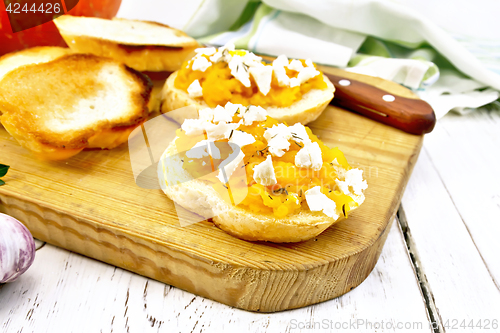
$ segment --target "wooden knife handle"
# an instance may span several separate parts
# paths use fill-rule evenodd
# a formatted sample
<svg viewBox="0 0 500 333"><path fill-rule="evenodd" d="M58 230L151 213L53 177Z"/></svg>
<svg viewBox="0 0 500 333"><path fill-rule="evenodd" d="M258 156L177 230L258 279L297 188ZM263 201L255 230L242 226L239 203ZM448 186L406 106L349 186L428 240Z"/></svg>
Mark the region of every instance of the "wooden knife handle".
<svg viewBox="0 0 500 333"><path fill-rule="evenodd" d="M388 125L402 130L408 133L420 135L431 132L435 125L436 119L434 112L431 106L423 100L407 98L395 95L371 85L351 79L327 73L324 73L334 85L336 89L331 104L339 106L361 114L369 118Z"/></svg>

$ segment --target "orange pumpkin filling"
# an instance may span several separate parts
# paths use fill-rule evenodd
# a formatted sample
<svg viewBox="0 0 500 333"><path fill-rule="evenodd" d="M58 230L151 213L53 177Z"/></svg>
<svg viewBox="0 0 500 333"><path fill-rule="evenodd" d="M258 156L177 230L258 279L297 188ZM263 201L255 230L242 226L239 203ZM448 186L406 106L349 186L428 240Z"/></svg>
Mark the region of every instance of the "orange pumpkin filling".
<svg viewBox="0 0 500 333"><path fill-rule="evenodd" d="M214 142L221 152L220 159L215 159L209 156L199 159L191 159L184 155L183 166L194 178L201 179L211 184L218 193L230 190L234 198L240 190L248 192L245 198L237 205L256 213L273 214L279 219L298 212L302 209L309 210L305 197L305 192L313 187L320 186L321 192L334 201L341 216L347 216L350 209L359 206L352 197L339 190L336 184L335 180L339 179L338 170L339 166L346 171L351 169L343 153L337 148L329 148L322 142L306 126L306 132L312 142L317 142L321 150L323 163L320 169L316 171L310 168L302 168L295 165L295 156L302 147L301 143L291 140L289 149L281 157L271 156L277 183L270 186L264 186L257 183L253 177L255 166L263 162L270 153L267 141L264 137L264 132L279 122L268 116L265 121L254 121L251 126L239 125L238 130L254 135L256 142L240 148L245 155L243 161L245 166L246 180L228 188L227 184L223 184L216 176L217 169L221 162L228 157L232 150L227 143L228 139L219 140ZM206 135L188 136L182 129L178 129L175 144L178 152L185 152L194 147L196 143L206 139ZM233 122L237 123L241 118L234 114ZM331 162L336 160L337 164Z"/></svg>
<svg viewBox="0 0 500 333"><path fill-rule="evenodd" d="M211 65L204 71L192 70L193 61L186 61L178 72L177 76L174 83L175 87L187 92L189 86L197 79L202 87L203 96L199 98L204 100L210 107L214 107L218 105L224 105L228 102L235 104L241 104L245 106L254 105L265 107L269 106L280 107L287 107L296 102L301 100L303 95L313 89L326 89L327 85L324 81L323 74L321 73L298 86L292 87L279 85L275 74L272 75L271 88L267 95L262 94L259 90L254 78L250 75L251 87L246 87L237 79L233 76L227 63L222 61ZM289 78L296 78L299 72L286 67L286 73ZM246 51L237 50L228 52L232 55L245 53ZM300 60L305 67L306 64L304 60ZM203 55L208 61L210 57ZM263 62L261 63L271 67Z"/></svg>

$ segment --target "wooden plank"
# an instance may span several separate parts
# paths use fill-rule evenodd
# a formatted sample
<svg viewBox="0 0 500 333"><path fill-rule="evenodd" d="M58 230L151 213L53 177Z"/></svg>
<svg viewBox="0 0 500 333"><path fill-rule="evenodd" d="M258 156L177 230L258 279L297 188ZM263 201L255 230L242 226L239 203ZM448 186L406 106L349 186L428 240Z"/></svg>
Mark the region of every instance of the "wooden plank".
<svg viewBox="0 0 500 333"><path fill-rule="evenodd" d="M465 116L451 114L442 119L439 130L426 138L426 150L430 158L454 204L475 245L478 249L489 270L496 285L500 288L500 261L498 257L500 250L500 244L495 236L500 234L500 179L498 170L500 169L500 113L488 111L482 109Z"/></svg>
<svg viewBox="0 0 500 333"><path fill-rule="evenodd" d="M324 331L374 332L374 328L384 320L384 332L401 332L396 325L406 325L413 332L430 332L424 305L406 250L397 221L394 222L378 263L367 279L357 288L339 298L303 308L271 314L254 313L236 309L155 281L49 245L38 251L34 264L18 281L5 285L0 291L0 330L7 332L23 331L50 332L63 327L65 331L96 332L156 332L160 331L191 332L205 332L236 331L244 327L251 332L310 332L305 326L321 325Z"/></svg>
<svg viewBox="0 0 500 333"><path fill-rule="evenodd" d="M470 324L485 326L489 321L489 328L493 329L493 320L499 323L498 309L500 309L500 291L498 287L498 250L498 242L492 238L499 233L498 224L500 220L493 193L498 193L497 183L500 179L494 170L489 170L498 160L496 141L500 138L498 133L491 130L498 127L498 122L491 124L486 113L478 113L467 117L447 116L439 122L434 131L426 137L424 148L415 168L402 202L412 237L417 249L421 267L428 281L439 319L445 331L456 329L469 332L476 332L480 330L479 326L469 327ZM467 327L460 327L463 322Z"/></svg>
<svg viewBox="0 0 500 333"><path fill-rule="evenodd" d="M276 311L304 306L336 297L359 285L374 267L388 233L388 225L394 216L404 188L421 145L422 137L407 134L346 111L330 106L310 128L328 145L340 147L353 166L363 168L369 184L365 203L345 221L338 223L315 239L306 242L282 245L246 242L228 235L207 221L184 227L179 225L173 203L159 190L142 189L134 184L126 145L111 151L86 151L65 162L44 163L33 159L29 152L20 148L4 130L0 130L0 144L3 150L2 162L12 166L6 178L7 185L0 188L0 208L27 224L34 236L49 243L89 256L233 306L256 311ZM389 91L396 95L412 95L407 89L392 83L386 83ZM361 81L380 83L380 79L350 73L346 74Z"/></svg>

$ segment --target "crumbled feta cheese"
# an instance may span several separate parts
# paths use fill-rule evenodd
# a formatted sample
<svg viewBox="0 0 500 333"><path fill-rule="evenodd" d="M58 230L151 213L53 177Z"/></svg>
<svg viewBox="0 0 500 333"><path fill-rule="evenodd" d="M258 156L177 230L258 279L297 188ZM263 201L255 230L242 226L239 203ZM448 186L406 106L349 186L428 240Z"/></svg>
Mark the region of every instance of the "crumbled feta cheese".
<svg viewBox="0 0 500 333"><path fill-rule="evenodd" d="M205 72L207 68L208 68L213 64L206 58L202 56L200 57L195 57L192 63L192 70L194 71L198 71Z"/></svg>
<svg viewBox="0 0 500 333"><path fill-rule="evenodd" d="M317 170L321 169L323 163L321 150L317 142L312 143L306 131L305 127L302 124L298 123L288 127L283 124L274 125L274 126L266 130L263 137L268 141L269 151L272 155L280 157L284 155L285 151L289 149L290 145L289 139L305 145L299 151L295 157L295 165L299 167L310 168Z"/></svg>
<svg viewBox="0 0 500 333"><path fill-rule="evenodd" d="M274 60L271 66L262 64L262 58L250 52L241 50L231 55L231 51L235 51L235 47L233 43L228 43L217 50L214 48L201 48L194 51L197 53L192 62L192 71L206 71L213 63L217 63L223 61L227 63L232 75L246 87L251 87L250 75L253 77L260 92L265 96L270 92L273 71L279 86L285 86L296 87L321 73L315 69L311 60L307 58L305 68L300 60L292 60L291 63L285 55L281 55ZM287 77L286 68L293 70L298 72L297 77L293 78ZM193 95L199 94L199 89L196 90L197 86L193 86ZM208 61L204 55L210 56ZM192 97L200 97L200 95Z"/></svg>
<svg viewBox="0 0 500 333"><path fill-rule="evenodd" d="M203 140L199 142L189 150L186 152L186 156L190 158L201 158L209 155L211 156L215 159L219 159L221 158L220 151L216 146L214 142L212 142L205 140Z"/></svg>
<svg viewBox="0 0 500 333"><path fill-rule="evenodd" d="M239 81L246 87L250 87L251 86L249 70L249 66L244 63L242 57L238 55L234 55L228 63L228 67L229 67L231 71L231 75L237 79Z"/></svg>
<svg viewBox="0 0 500 333"><path fill-rule="evenodd" d="M235 50L234 44L229 43L224 46L220 48L217 52L210 57L210 61L214 63L223 61L227 63L231 71L231 75L241 82L245 87L251 87L250 74L250 68L265 66L261 63L262 58L252 53L247 51L241 50L236 53L231 54L230 52Z"/></svg>
<svg viewBox="0 0 500 333"><path fill-rule="evenodd" d="M274 156L280 157L284 155L285 151L286 151L290 148L290 143L286 138L281 136L278 136L274 138L268 143L269 148L269 152Z"/></svg>
<svg viewBox="0 0 500 333"><path fill-rule="evenodd" d="M311 158L308 151L306 147L304 147L298 151L295 157L295 164L297 167L310 168L312 165Z"/></svg>
<svg viewBox="0 0 500 333"><path fill-rule="evenodd" d="M207 108L199 110L199 119L202 120L209 122L212 122L214 117L214 109L210 108Z"/></svg>
<svg viewBox="0 0 500 333"><path fill-rule="evenodd" d="M313 144L307 144L306 147L308 148L310 157L311 159L312 169L317 171L321 169L323 164L322 153L318 143L316 142L311 143Z"/></svg>
<svg viewBox="0 0 500 333"><path fill-rule="evenodd" d="M239 123L229 123L221 122L217 124L210 123L206 123L205 130L207 134L207 139L214 141L228 138L229 135L231 130L234 130L239 127Z"/></svg>
<svg viewBox="0 0 500 333"><path fill-rule="evenodd" d="M251 126L254 121L265 121L267 116L267 111L263 108L259 106L254 106L252 105L242 111L240 110L239 116L243 118L243 124L246 126Z"/></svg>
<svg viewBox="0 0 500 333"><path fill-rule="evenodd" d="M229 142L237 145L241 148L245 146L253 143L256 141L253 135L248 133L243 132L238 130L233 130L231 134L229 135L230 137Z"/></svg>
<svg viewBox="0 0 500 333"><path fill-rule="evenodd" d="M352 187L353 193L357 195L361 195L363 190L364 190L368 187L367 182L363 180L362 173L363 171L359 169L352 169L345 172L345 181L337 180L335 181L338 186L344 194L349 195L351 194L349 187Z"/></svg>
<svg viewBox="0 0 500 333"><path fill-rule="evenodd" d="M234 153L229 155L228 158L221 163L219 169L219 173L216 177L223 183L228 183L231 176L234 172L238 166L243 160L245 155L244 154L240 149L237 156L236 154L236 157L234 157ZM228 161L230 162L225 162Z"/></svg>
<svg viewBox="0 0 500 333"><path fill-rule="evenodd" d="M197 56L201 56L205 55L210 56L216 53L217 51L215 47L209 47L207 48L199 48L194 51L197 55Z"/></svg>
<svg viewBox="0 0 500 333"><path fill-rule="evenodd" d="M294 70L295 71L300 72L304 67L301 61L296 59L293 59L287 66L290 70Z"/></svg>
<svg viewBox="0 0 500 333"><path fill-rule="evenodd" d="M289 61L286 55L285 56L284 54L279 56L273 61L272 65L275 66L285 67L289 65Z"/></svg>
<svg viewBox="0 0 500 333"><path fill-rule="evenodd" d="M322 187L316 186L305 192L306 201L311 211L323 211L323 213L332 218L337 219L340 217L336 212L336 203L320 191Z"/></svg>
<svg viewBox="0 0 500 333"><path fill-rule="evenodd" d="M231 130L234 130L240 126L240 123L229 123L231 122L236 111L242 106L237 104L227 103L226 107L218 106L214 109L206 108L199 111L199 119L186 119L181 127L186 133L188 135L197 135L205 133L206 131L208 139L213 141L221 139L226 139L230 134Z"/></svg>
<svg viewBox="0 0 500 333"><path fill-rule="evenodd" d="M331 163L332 166L337 174L337 177L343 179L345 179L345 176L346 170L338 161L336 157Z"/></svg>
<svg viewBox="0 0 500 333"><path fill-rule="evenodd" d="M340 189L344 194L348 195L350 194L349 185L344 181L338 180L339 179L335 180L335 182Z"/></svg>
<svg viewBox="0 0 500 333"><path fill-rule="evenodd" d="M253 176L254 180L259 184L266 186L277 184L277 180L275 174L271 156L269 154L266 159L266 160L257 165L253 169L254 173Z"/></svg>
<svg viewBox="0 0 500 333"><path fill-rule="evenodd" d="M244 51L246 52L245 55L242 56L243 60L244 63L249 66L256 66L263 65L261 61L262 61L262 57L260 57L251 52Z"/></svg>
<svg viewBox="0 0 500 333"><path fill-rule="evenodd" d="M234 115L238 110L243 109L244 109L243 105L239 104L234 104L228 101L224 107L224 108L234 116Z"/></svg>
<svg viewBox="0 0 500 333"><path fill-rule="evenodd" d="M273 68L270 66L266 66L260 63L260 66L254 66L249 69L250 73L253 77L255 81L260 92L265 96L270 92L271 87Z"/></svg>
<svg viewBox="0 0 500 333"><path fill-rule="evenodd" d="M299 86L309 80L320 74L320 72L315 68L313 63L310 59L306 59L306 67L303 67L301 62L298 60L293 60L287 68L298 71L297 78L290 78L290 87L294 87ZM299 65L300 62L300 67Z"/></svg>
<svg viewBox="0 0 500 333"><path fill-rule="evenodd" d="M300 84L302 84L320 74L320 72L313 67L306 67L300 71L297 76L297 78Z"/></svg>
<svg viewBox="0 0 500 333"><path fill-rule="evenodd" d="M235 51L235 46L233 42L229 42L225 44L222 48L223 50L234 51ZM220 51L220 48L219 49Z"/></svg>
<svg viewBox="0 0 500 333"><path fill-rule="evenodd" d="M272 155L279 157L283 156L286 150L288 150L290 146L290 142L287 140L290 140L292 136L288 127L281 123L279 124L267 129L264 134L264 138L268 141L269 151Z"/></svg>
<svg viewBox="0 0 500 333"><path fill-rule="evenodd" d="M291 134L289 130L289 127L282 123L278 123L280 124L274 125L272 127L267 129L264 134L264 138L269 142L269 141L277 136L282 136L286 138L287 140L291 138Z"/></svg>
<svg viewBox="0 0 500 333"><path fill-rule="evenodd" d="M272 65L274 73L278 82L279 86L289 86L290 82L290 78L287 76L285 66L288 66L289 62L288 63L288 59L285 55L281 55L273 61Z"/></svg>
<svg viewBox="0 0 500 333"><path fill-rule="evenodd" d="M293 88L293 87L297 87L300 86L300 80L299 82L298 78L291 78L290 81L289 86Z"/></svg>
<svg viewBox="0 0 500 333"><path fill-rule="evenodd" d="M317 142L312 142L314 143L309 143L305 144L303 148L299 150L295 157L295 165L299 167L307 168L311 168L316 171L321 169L323 163L321 150Z"/></svg>
<svg viewBox="0 0 500 333"><path fill-rule="evenodd" d="M221 61L229 62L230 61L232 57L230 53L230 51L234 51L235 47L233 43L228 43L222 47L220 47L216 53L210 57L210 61L214 62L212 63L217 63Z"/></svg>
<svg viewBox="0 0 500 333"><path fill-rule="evenodd" d="M306 144L311 142L311 141L307 132L306 131L305 127L301 123L297 123L292 126L289 126L288 128L291 134L293 140L298 142L300 143L304 143Z"/></svg>
<svg viewBox="0 0 500 333"><path fill-rule="evenodd" d="M219 105L214 110L213 122L216 123L224 122L228 123L232 121L234 114L237 111L233 108L226 105L226 107L223 107Z"/></svg>
<svg viewBox="0 0 500 333"><path fill-rule="evenodd" d="M186 135L199 135L204 133L206 126L211 123L203 119L186 119L181 126L181 129L186 132Z"/></svg>
<svg viewBox="0 0 500 333"><path fill-rule="evenodd" d="M193 81L188 88L187 91L190 97L196 98L197 97L202 97L203 95L202 88L198 79L197 79Z"/></svg>

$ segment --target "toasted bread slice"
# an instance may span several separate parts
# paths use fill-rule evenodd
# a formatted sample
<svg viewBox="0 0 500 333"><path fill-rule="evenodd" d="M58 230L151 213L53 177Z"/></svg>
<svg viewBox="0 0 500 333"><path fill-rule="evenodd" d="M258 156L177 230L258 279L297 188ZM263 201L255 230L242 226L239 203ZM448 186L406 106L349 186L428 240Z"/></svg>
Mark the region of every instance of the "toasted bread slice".
<svg viewBox="0 0 500 333"><path fill-rule="evenodd" d="M69 48L55 47L48 46L46 47L37 47L31 48L16 52L10 53L0 57L0 81L9 72L19 67L32 64L36 64L48 62L56 59L62 56L73 53Z"/></svg>
<svg viewBox="0 0 500 333"><path fill-rule="evenodd" d="M175 165L182 165L181 161L165 163L165 161L179 158L175 144L171 143L162 156L160 160L158 173L160 180L166 186L162 186L164 193L172 200L186 209L206 218L212 217L213 222L221 229L234 236L249 241L266 241L280 243L305 241L318 235L326 229L343 218L336 219L329 217L322 213L302 210L298 213L281 218L266 214L258 214L231 204L224 200L214 188L202 180L192 178L187 171L181 168L176 168ZM192 180L175 185L169 185L166 181L168 173L170 179Z"/></svg>
<svg viewBox="0 0 500 333"><path fill-rule="evenodd" d="M269 115L281 122L286 122L289 126L297 123L306 124L317 119L332 99L335 89L333 85L327 77L323 76L324 80L327 85L327 89L314 89L304 94L301 100L287 107L265 107ZM188 93L175 87L174 83L178 72L174 72L167 80L162 92L161 112L164 113L186 106L194 106L196 110L200 110L209 107L205 101L201 98L191 98ZM181 124L185 119L197 118L196 114L185 114L185 117L174 120Z"/></svg>
<svg viewBox="0 0 500 333"><path fill-rule="evenodd" d="M363 191L369 186L362 176L363 171L350 166L342 152L336 148L328 148L307 128L299 124L288 126L269 117L265 109L253 106L249 107L228 102L225 106L201 110L198 118L186 120L159 160L158 175L161 187L165 194L178 205L193 213L185 215L185 210L178 210L180 226L210 218L220 228L230 234L249 241L297 242L313 238L360 206L366 200Z"/></svg>
<svg viewBox="0 0 500 333"><path fill-rule="evenodd" d="M41 158L52 160L69 158L85 148L113 148L126 141L130 132L147 118L148 111L147 106L152 87L151 81L144 75L116 61L92 55L70 54L45 63L20 67L6 74L0 82L0 109L2 113L0 120L9 133L24 147L30 149Z"/></svg>
<svg viewBox="0 0 500 333"><path fill-rule="evenodd" d="M174 71L180 68L182 62L193 55L193 51L199 46L198 42L181 31L159 23L135 20L117 19L110 20L97 18L83 17L76 17L68 15L62 15L54 21L65 41L72 50L82 53L91 53L96 55L109 57L123 62L128 66L140 71Z"/></svg>

